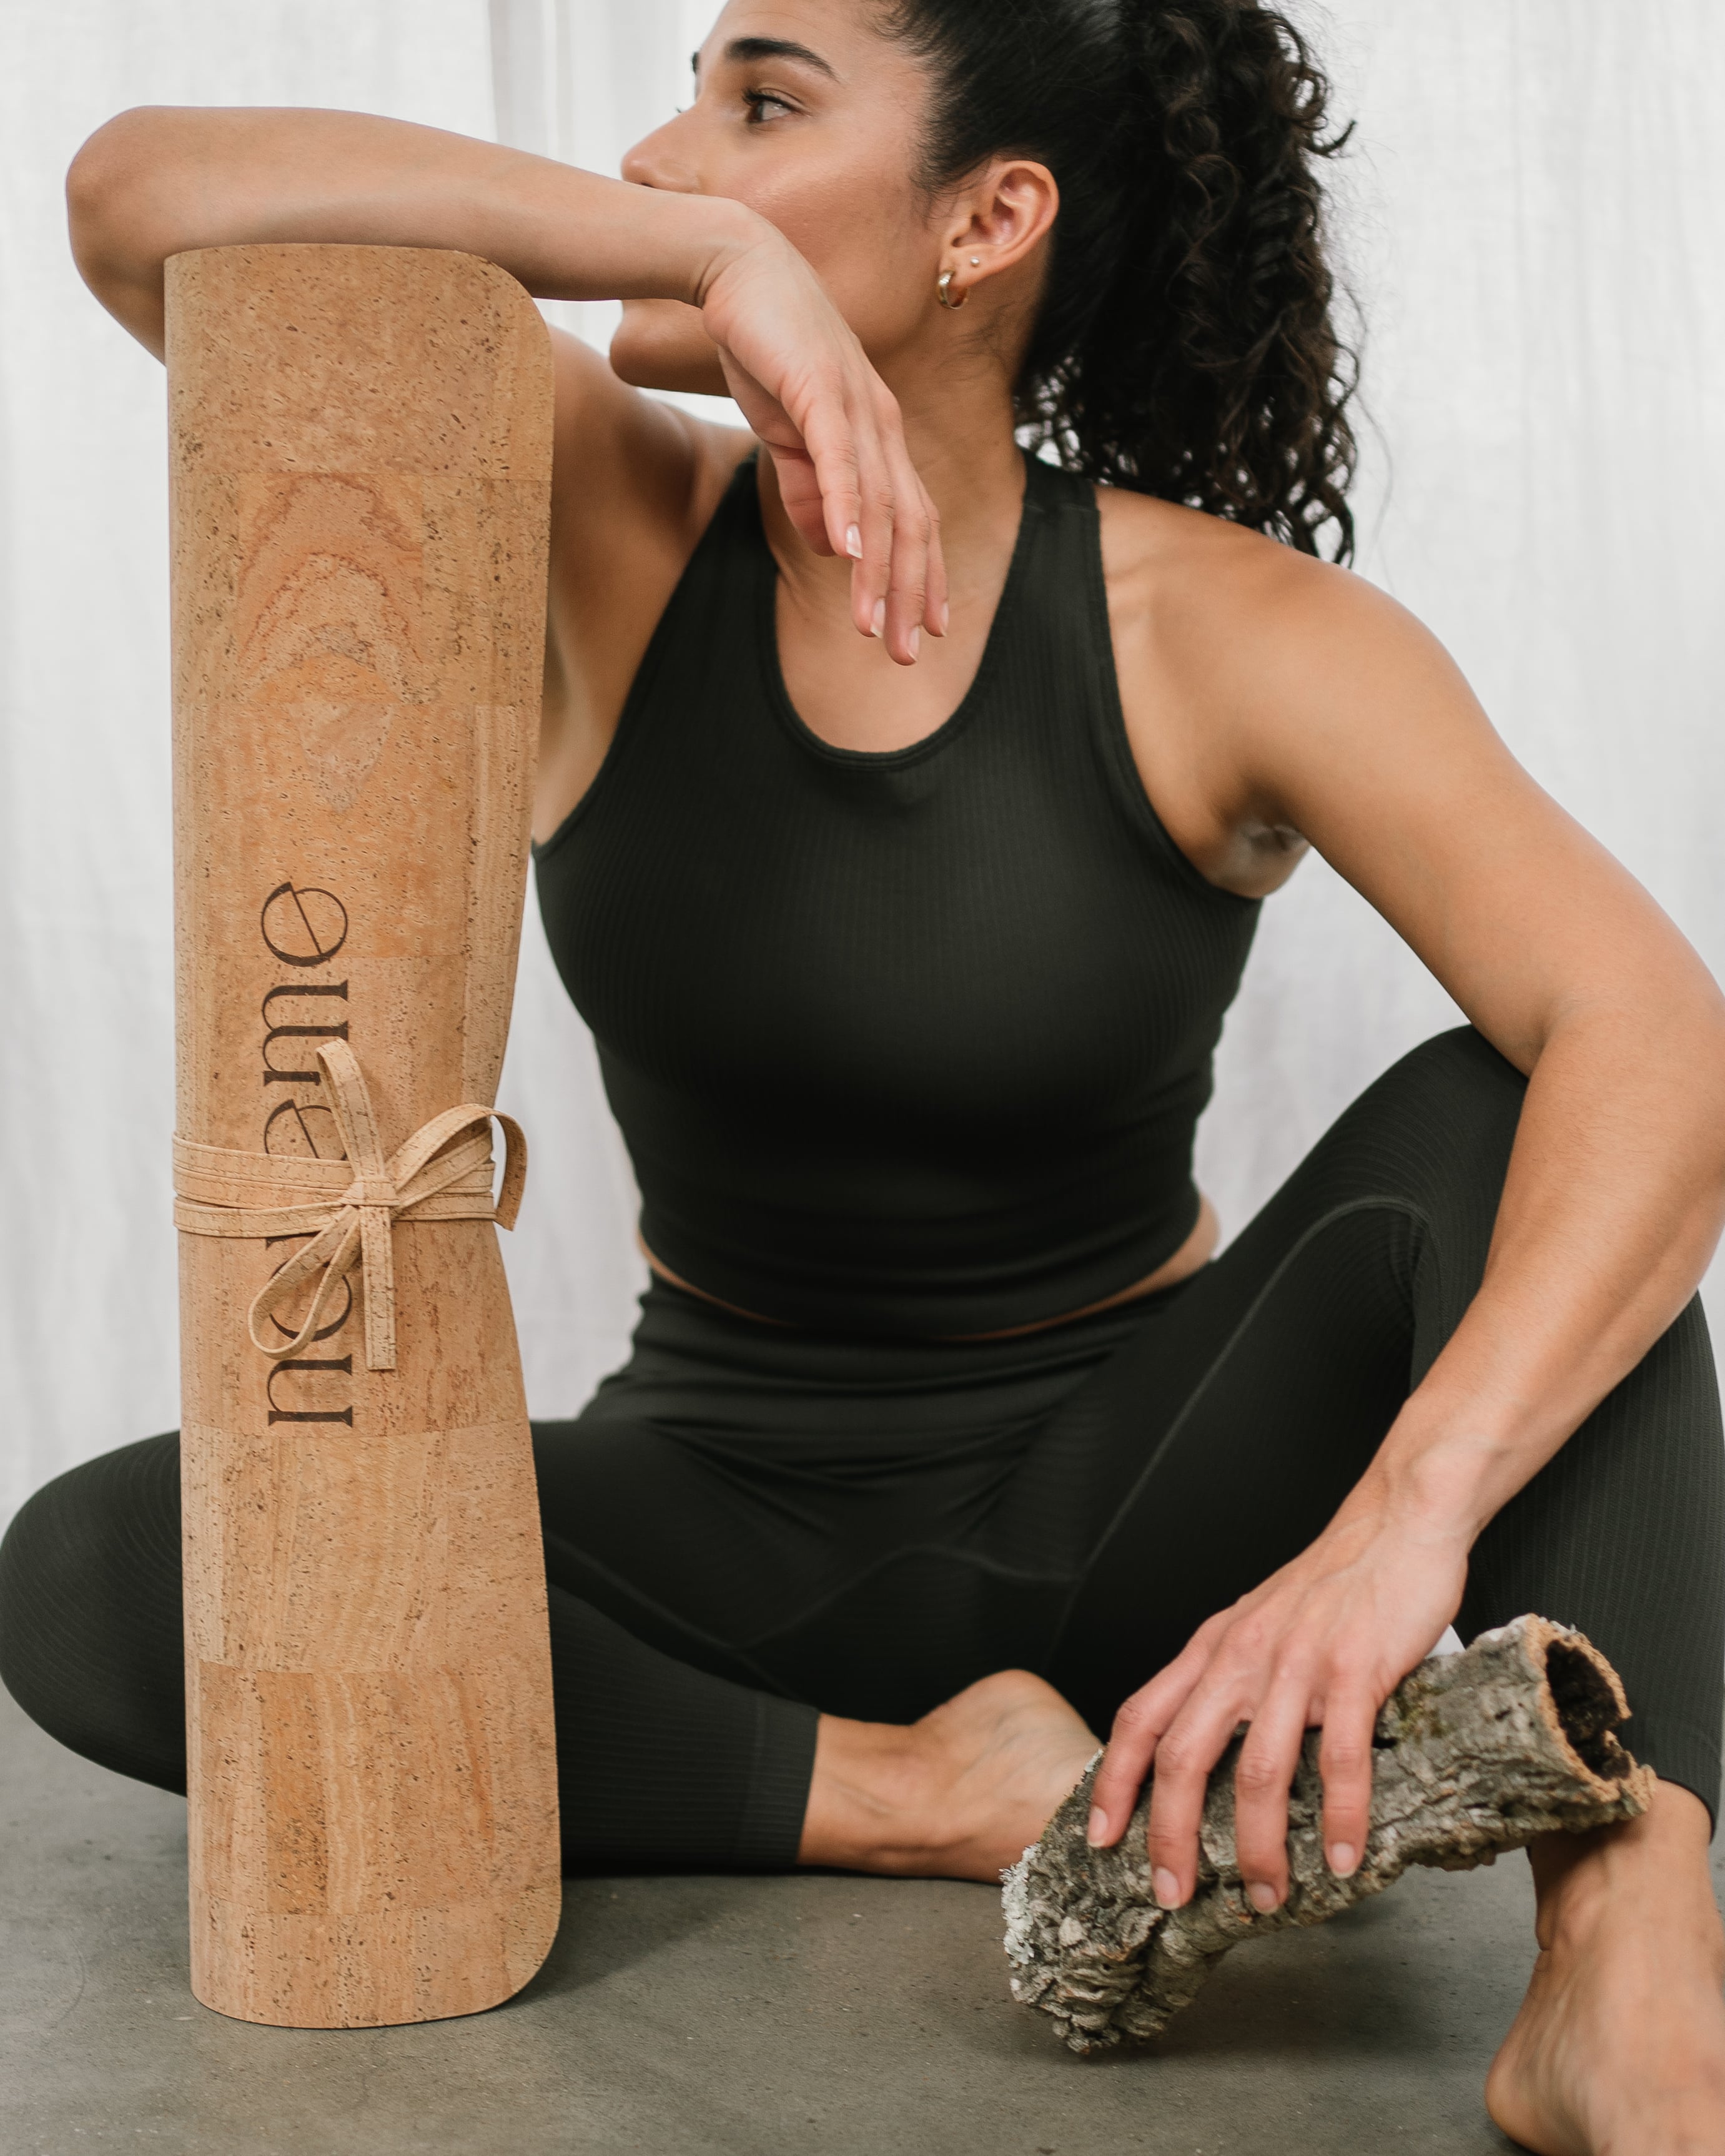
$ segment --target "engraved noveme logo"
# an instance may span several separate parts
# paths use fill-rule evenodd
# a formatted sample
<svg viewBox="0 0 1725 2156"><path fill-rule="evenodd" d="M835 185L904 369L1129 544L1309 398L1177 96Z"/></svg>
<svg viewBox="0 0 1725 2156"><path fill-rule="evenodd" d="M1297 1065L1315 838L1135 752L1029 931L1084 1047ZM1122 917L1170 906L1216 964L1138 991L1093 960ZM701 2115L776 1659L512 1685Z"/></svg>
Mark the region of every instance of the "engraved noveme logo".
<svg viewBox="0 0 1725 2156"><path fill-rule="evenodd" d="M270 1101L262 1127L265 1153L321 1158L341 1158L340 1142L331 1110L319 1100L269 1094L269 1089L286 1086L321 1089L322 1079L308 1043L348 1037L348 982L290 978L271 987L262 999L261 1082ZM259 911L259 934L272 958L296 974L333 963L346 943L350 929L347 908L335 894L320 887L296 886L290 879L270 891ZM306 1354L275 1363L266 1380L267 1424L354 1424L350 1387L334 1381L352 1378L352 1354ZM314 1334L310 1348L337 1339L353 1314L352 1278L343 1282L344 1299L338 1315ZM282 1263L307 1239L301 1235L267 1238L269 1246L285 1244ZM285 1338L292 1338L295 1329L272 1314L271 1322Z"/></svg>

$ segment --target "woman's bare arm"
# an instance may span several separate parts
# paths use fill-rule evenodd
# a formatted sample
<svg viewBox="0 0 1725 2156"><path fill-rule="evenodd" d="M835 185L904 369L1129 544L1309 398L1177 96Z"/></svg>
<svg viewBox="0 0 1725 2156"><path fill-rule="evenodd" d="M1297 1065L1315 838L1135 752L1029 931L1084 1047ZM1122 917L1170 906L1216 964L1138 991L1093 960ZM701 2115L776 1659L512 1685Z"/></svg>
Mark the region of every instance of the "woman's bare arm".
<svg viewBox="0 0 1725 2156"><path fill-rule="evenodd" d="M121 113L91 136L69 167L67 188L72 248L81 274L103 305L159 357L162 352L162 264L175 252L235 244L280 242L390 244L459 249L497 262L537 297L569 299L672 297L698 305L721 261L761 239L764 220L725 198L664 193L456 134L370 115L312 109L143 108Z"/></svg>
<svg viewBox="0 0 1725 2156"><path fill-rule="evenodd" d="M1299 831L1389 921L1483 1034L1531 1081L1483 1284L1472 1307L1403 1419L1479 1430L1478 1441L1457 1439L1448 1499L1476 1531L1528 1479L1527 1445L1540 1465L1663 1332L1695 1291L1725 1221L1725 998L1696 952L1634 878L1538 786L1510 755L1447 652L1408 612L1362 579L1307 562L1288 560L1280 598L1259 606L1235 708L1239 783L1255 795L1260 817Z"/></svg>
<svg viewBox="0 0 1725 2156"><path fill-rule="evenodd" d="M1159 665L1203 701L1209 723L1192 735L1188 802L1209 801L1219 858L1230 829L1291 829L1303 834L1386 916L1529 1085L1482 1284L1461 1325L1394 1424L1373 1463L1319 1542L1233 1609L1221 1613L1123 1711L1099 1787L1101 1839L1117 1835L1152 1757L1158 1763L1150 1852L1169 1892L1183 1901L1194 1889L1196 1822L1208 1773L1240 1720L1252 1723L1240 1772L1240 1842L1246 1877L1280 1897L1286 1887L1286 1792L1304 1728L1322 1722L1327 1839L1346 1871L1362 1850L1375 1709L1455 1613L1471 1542L1661 1334L1694 1292L1725 1220L1725 1001L1696 953L1639 885L1546 795L1512 758L1436 639L1370 585L1238 535L1225 637L1187 624L1156 644Z"/></svg>
<svg viewBox="0 0 1725 2156"><path fill-rule="evenodd" d="M787 510L805 541L819 552L852 557L852 619L860 634L871 635L882 604L886 647L901 663L912 663L919 628L941 634L946 593L932 506L906 454L898 408L809 265L766 218L726 197L629 184L458 135L372 116L315 110L139 108L111 120L78 152L68 179L74 256L91 290L131 332L159 356L163 349L163 264L176 252L242 243L344 243L449 248L496 261L538 297L670 299L699 308L732 394L777 464ZM559 385L619 414L635 403L597 357L559 367Z"/></svg>

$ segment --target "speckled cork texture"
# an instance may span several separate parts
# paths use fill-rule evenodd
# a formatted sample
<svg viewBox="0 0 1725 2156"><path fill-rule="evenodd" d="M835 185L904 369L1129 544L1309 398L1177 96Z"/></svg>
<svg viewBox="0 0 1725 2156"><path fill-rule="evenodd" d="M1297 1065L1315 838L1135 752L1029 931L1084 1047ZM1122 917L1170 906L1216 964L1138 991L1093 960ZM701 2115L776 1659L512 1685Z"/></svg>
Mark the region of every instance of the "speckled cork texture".
<svg viewBox="0 0 1725 2156"><path fill-rule="evenodd" d="M180 254L167 264L174 665L177 1125L182 1140L276 1157L341 1157L317 1045L345 1040L365 1075L386 1153L443 1110L492 1101L505 1046L522 907L542 660L552 416L549 340L526 292L495 266L457 253L388 248L257 245ZM537 1969L557 1926L560 1887L545 1589L525 1399L495 1229L489 1219L403 1217L393 1226L395 1367L367 1367L362 1274L351 1273L316 1340L273 1361L247 1337L253 1297L304 1238L180 1236L193 1986L205 2004L241 2019L295 2026L373 2026L474 2012L510 1997Z"/></svg>

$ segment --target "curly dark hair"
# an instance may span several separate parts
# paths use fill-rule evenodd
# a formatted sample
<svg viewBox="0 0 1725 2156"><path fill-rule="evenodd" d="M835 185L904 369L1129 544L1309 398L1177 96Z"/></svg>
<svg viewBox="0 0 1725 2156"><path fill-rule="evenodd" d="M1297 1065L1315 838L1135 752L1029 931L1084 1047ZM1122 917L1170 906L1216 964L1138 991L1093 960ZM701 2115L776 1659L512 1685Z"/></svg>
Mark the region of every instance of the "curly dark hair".
<svg viewBox="0 0 1725 2156"><path fill-rule="evenodd" d="M1319 165L1348 140L1325 135L1329 85L1285 15L1256 0L886 0L882 27L928 64L933 79L920 177L937 194L999 152L1029 155L1050 167L1062 193L1044 295L1015 389L1020 422L1070 470L1229 518L1315 555L1327 526L1337 560L1351 558L1354 529L1346 496L1358 455L1347 413L1358 367L1334 326L1336 285L1325 252Z"/></svg>

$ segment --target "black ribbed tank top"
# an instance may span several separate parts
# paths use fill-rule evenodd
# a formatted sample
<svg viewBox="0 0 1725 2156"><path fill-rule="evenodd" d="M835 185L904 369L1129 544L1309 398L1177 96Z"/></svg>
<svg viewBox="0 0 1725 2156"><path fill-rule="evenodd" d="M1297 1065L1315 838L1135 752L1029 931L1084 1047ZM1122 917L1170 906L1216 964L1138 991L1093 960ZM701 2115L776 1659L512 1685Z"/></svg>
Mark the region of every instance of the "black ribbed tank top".
<svg viewBox="0 0 1725 2156"><path fill-rule="evenodd" d="M1030 459L1019 536L978 672L961 705L937 732L907 748L876 754L827 745L790 705L778 660L775 564L763 533L752 459L740 467L657 626L605 762L588 792L536 856L537 886L550 947L567 989L595 1035L608 1097L634 1160L648 1247L691 1285L750 1312L812 1327L924 1336L989 1332L1073 1312L1136 1282L1174 1253L1197 1219L1190 1151L1224 1011L1236 992L1259 909L1208 884L1172 843L1142 789L1127 743L1113 669L1095 498L1090 483Z"/></svg>

